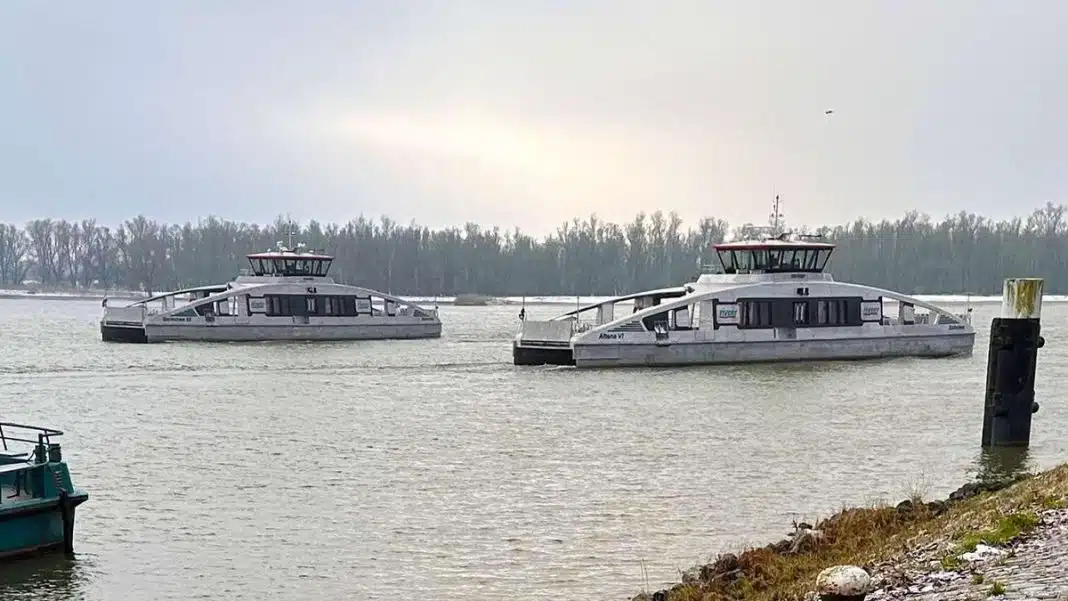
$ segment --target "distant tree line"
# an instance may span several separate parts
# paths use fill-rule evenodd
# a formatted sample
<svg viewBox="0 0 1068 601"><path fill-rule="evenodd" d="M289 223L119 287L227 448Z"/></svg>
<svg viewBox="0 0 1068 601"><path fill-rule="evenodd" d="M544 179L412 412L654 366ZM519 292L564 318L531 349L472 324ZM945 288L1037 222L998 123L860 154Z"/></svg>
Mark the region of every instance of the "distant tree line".
<svg viewBox="0 0 1068 601"><path fill-rule="evenodd" d="M335 255L334 279L404 295L430 296L475 293L494 295L603 295L676 285L693 279L702 267L717 264L712 244L752 233L751 223L732 230L724 219L706 218L686 229L677 214L656 212L621 225L602 221L595 216L565 223L545 239L537 239L517 229L506 232L469 223L463 227L434 230L414 224L403 226L383 216L378 222L361 217L345 224L297 223L279 217L272 225L237 223L212 217L184 225L164 224L139 215L112 229L89 219L79 222L49 219L32 220L23 227L0 223L0 285L16 286L30 278L45 288L96 288L158 291L228 281L247 265L245 254L267 250L290 238ZM839 245L827 268L838 278L917 294L950 293L992 294L1000 291L1003 277L1045 276L1048 291L1068 291L1068 229L1065 222L1066 206L1049 203L1026 217L996 222L965 212L936 221L912 211L896 221L871 222L859 219L853 223L814 231Z"/></svg>

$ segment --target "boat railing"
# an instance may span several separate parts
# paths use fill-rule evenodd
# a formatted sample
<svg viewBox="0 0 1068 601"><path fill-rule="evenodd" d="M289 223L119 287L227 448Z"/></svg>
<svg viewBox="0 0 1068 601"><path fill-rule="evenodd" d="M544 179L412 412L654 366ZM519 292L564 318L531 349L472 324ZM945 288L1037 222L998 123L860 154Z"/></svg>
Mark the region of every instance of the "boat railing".
<svg viewBox="0 0 1068 601"><path fill-rule="evenodd" d="M572 334L578 334L586 332L592 329L595 325L589 322L576 319L572 325Z"/></svg>
<svg viewBox="0 0 1068 601"><path fill-rule="evenodd" d="M945 315L928 311L914 313L911 325L951 325L955 324L972 325L971 312L961 313L954 313ZM888 314L884 314L882 320L882 325L901 325L901 319L899 315Z"/></svg>
<svg viewBox="0 0 1068 601"><path fill-rule="evenodd" d="M17 448L24 449L28 446L32 447L32 460L38 463L43 463L49 461L60 461L62 457L59 444L51 441L52 437L62 436L64 432L51 428L28 425L11 422L0 422L0 446L2 450L0 457L0 463L31 462L30 451L16 452Z"/></svg>

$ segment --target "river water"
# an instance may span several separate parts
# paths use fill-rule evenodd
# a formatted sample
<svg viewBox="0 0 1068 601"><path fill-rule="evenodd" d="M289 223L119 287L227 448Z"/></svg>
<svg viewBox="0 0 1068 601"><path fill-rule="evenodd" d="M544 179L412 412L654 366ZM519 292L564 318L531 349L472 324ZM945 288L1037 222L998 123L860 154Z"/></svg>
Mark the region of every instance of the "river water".
<svg viewBox="0 0 1068 601"><path fill-rule="evenodd" d="M75 480L92 495L78 512L75 560L52 556L0 566L0 600L356 599L515 600L583 599L620 601L677 579L678 572L719 552L780 539L794 518L815 518L847 505L898 500L916 492L942 497L984 466L979 454L987 333L998 304L976 305L977 348L972 358L703 368L578 371L570 368L511 366L509 341L517 325L517 307L441 307L445 333L440 340L321 344L106 344L99 341L97 301L0 300L0 419L58 427ZM1068 304L1046 303L1038 381L1039 402L1026 468L1048 467L1067 457L1068 408L1054 396L1068 381ZM555 314L560 306L527 307L531 318Z"/></svg>

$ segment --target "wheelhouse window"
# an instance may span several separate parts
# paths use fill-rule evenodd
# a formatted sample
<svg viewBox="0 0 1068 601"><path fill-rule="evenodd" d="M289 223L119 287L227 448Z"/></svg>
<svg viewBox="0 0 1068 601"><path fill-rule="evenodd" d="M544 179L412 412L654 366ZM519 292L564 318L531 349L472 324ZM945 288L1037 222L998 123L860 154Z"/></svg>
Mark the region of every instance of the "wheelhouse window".
<svg viewBox="0 0 1068 601"><path fill-rule="evenodd" d="M734 262L732 251L723 250L719 250L717 253L724 272L729 274L738 272Z"/></svg>
<svg viewBox="0 0 1068 601"><path fill-rule="evenodd" d="M824 246L817 247L809 246L784 246L748 246L740 248L718 248L717 254L722 265L724 273L779 273L802 272L818 273L824 270L834 247Z"/></svg>
<svg viewBox="0 0 1068 601"><path fill-rule="evenodd" d="M332 258L319 256L314 257L264 256L250 256L249 261L252 273L258 276L270 276L323 277L327 275L333 260Z"/></svg>

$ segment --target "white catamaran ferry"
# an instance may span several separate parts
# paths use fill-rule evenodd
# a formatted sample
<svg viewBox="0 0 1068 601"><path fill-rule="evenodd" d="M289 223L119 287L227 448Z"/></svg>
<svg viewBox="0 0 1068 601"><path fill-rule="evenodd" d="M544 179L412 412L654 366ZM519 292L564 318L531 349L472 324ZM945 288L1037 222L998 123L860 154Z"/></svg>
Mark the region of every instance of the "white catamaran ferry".
<svg viewBox="0 0 1068 601"><path fill-rule="evenodd" d="M442 326L435 309L427 309L388 294L364 288L339 284L327 275L334 257L318 252L307 251L302 243L292 250L279 243L277 250L247 255L251 269L225 284L184 289L154 296L120 307L109 307L105 298L100 328L103 341L132 342L152 342L174 340L203 341L298 341L357 340L440 337Z"/></svg>
<svg viewBox="0 0 1068 601"><path fill-rule="evenodd" d="M835 281L824 269L835 245L784 234L773 237L714 245L723 273L702 273L695 282L683 286L631 294L576 308L547 321L524 320L512 346L515 365L573 365L579 367L691 365L808 360L845 360L910 356L941 357L972 354L975 334L969 312L955 315L939 307L899 293L863 285ZM616 314L617 307L634 306L623 317ZM581 321L583 315L596 314L593 323Z"/></svg>

